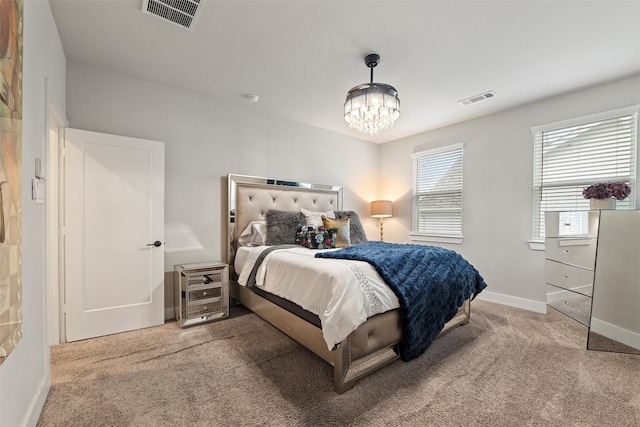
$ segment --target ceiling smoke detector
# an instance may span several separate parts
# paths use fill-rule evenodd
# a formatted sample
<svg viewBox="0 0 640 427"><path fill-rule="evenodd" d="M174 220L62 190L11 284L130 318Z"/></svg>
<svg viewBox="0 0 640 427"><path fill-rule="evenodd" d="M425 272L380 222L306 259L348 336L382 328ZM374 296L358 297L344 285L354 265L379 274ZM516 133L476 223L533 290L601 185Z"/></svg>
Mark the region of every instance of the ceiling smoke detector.
<svg viewBox="0 0 640 427"><path fill-rule="evenodd" d="M463 105L468 105L487 99L497 96L496 95L493 91L489 91L479 95L473 96L469 98L458 101L458 103L462 104Z"/></svg>
<svg viewBox="0 0 640 427"><path fill-rule="evenodd" d="M203 8L205 0L143 0L142 8L142 12L187 29L193 32L193 28Z"/></svg>

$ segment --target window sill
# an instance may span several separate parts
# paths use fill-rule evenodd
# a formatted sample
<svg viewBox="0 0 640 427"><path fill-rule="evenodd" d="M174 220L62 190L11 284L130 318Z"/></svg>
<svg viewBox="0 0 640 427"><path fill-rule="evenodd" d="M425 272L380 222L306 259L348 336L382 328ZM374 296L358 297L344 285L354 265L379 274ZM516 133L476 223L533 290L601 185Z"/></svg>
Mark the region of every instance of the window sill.
<svg viewBox="0 0 640 427"><path fill-rule="evenodd" d="M545 249L545 244L544 240L529 240L528 243L531 250L540 251L544 251Z"/></svg>
<svg viewBox="0 0 640 427"><path fill-rule="evenodd" d="M447 236L429 235L413 233L410 233L410 237L412 241L429 242L439 243L462 244L464 237L462 236Z"/></svg>

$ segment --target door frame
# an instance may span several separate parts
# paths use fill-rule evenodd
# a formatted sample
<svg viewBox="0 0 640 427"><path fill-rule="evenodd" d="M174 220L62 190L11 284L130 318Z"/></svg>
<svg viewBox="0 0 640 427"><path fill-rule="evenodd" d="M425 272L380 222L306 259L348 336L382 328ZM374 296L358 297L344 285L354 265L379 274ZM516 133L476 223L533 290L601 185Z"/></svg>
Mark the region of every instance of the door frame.
<svg viewBox="0 0 640 427"><path fill-rule="evenodd" d="M45 112L44 135L44 156L46 164L45 227L45 262L46 266L45 277L47 292L46 304L47 308L46 315L49 340L48 345L60 344L65 342L64 294L64 253L61 249L64 241L64 228L60 221L64 218L61 214L63 207L63 195L64 129L68 124L63 107L58 98L50 89L45 77Z"/></svg>

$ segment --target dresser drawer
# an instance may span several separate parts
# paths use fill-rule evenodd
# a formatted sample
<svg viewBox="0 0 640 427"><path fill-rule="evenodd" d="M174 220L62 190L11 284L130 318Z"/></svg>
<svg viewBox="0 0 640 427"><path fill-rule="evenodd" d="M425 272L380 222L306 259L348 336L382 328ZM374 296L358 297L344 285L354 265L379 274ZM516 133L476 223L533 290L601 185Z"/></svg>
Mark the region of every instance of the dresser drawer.
<svg viewBox="0 0 640 427"><path fill-rule="evenodd" d="M545 212L544 218L545 226L545 237L562 237L569 238L576 237L597 236L599 220L599 211L575 211L553 212Z"/></svg>
<svg viewBox="0 0 640 427"><path fill-rule="evenodd" d="M216 287L199 289L195 290L190 290L189 293L189 298L188 298L190 302L209 299L214 298L220 298L222 295L222 286L218 286Z"/></svg>
<svg viewBox="0 0 640 427"><path fill-rule="evenodd" d="M549 306L561 312L587 326L589 326L591 307L591 298L585 295L567 290L551 285L547 285L547 302Z"/></svg>
<svg viewBox="0 0 640 427"><path fill-rule="evenodd" d="M574 239L560 238L545 238L545 256L547 259L566 263L590 269L593 269L595 265L595 258L597 242L595 238Z"/></svg>
<svg viewBox="0 0 640 427"><path fill-rule="evenodd" d="M568 289L588 296L592 296L594 272L593 271L550 260L545 260L545 279L546 283L565 289Z"/></svg>

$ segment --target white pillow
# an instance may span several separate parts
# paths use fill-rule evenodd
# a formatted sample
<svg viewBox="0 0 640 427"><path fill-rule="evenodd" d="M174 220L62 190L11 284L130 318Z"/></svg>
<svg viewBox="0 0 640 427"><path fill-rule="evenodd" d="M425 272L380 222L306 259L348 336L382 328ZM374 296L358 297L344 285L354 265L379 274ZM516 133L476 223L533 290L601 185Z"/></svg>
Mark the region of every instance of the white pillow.
<svg viewBox="0 0 640 427"><path fill-rule="evenodd" d="M300 209L305 218L306 225L309 226L319 227L323 226L322 217L323 216L330 218L335 219L335 215L334 211L318 212L311 211L303 208Z"/></svg>
<svg viewBox="0 0 640 427"><path fill-rule="evenodd" d="M240 246L260 246L265 244L266 238L266 221L251 221L238 238L238 242Z"/></svg>

